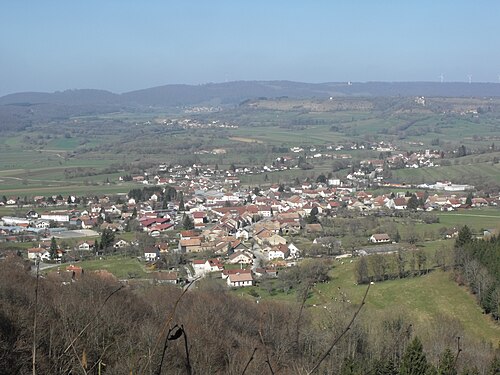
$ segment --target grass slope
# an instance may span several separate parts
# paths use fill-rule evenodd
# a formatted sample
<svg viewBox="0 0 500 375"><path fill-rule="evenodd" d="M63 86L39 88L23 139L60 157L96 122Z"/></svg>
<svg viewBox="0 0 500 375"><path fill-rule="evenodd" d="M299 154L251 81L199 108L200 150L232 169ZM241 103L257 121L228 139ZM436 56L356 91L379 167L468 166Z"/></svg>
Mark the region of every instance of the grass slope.
<svg viewBox="0 0 500 375"><path fill-rule="evenodd" d="M376 283L372 286L366 301L364 315L389 313L395 311L402 311L419 329L426 329L437 323L443 316L454 319L460 322L466 334L497 344L500 337L500 327L491 320L489 316L484 315L471 294L463 287L458 286L452 279L449 272L435 271L423 276L399 280L394 280ZM340 293L344 293L352 303L359 303L367 287L366 285L355 285L354 278L355 261L351 263L339 264L332 270L332 282L317 285L313 297L309 300L310 304L320 306L327 303L335 303L335 298L340 301Z"/></svg>
<svg viewBox="0 0 500 375"><path fill-rule="evenodd" d="M77 263L78 266L82 267L85 271L106 270L110 272L118 278L121 279L128 279L132 274L137 278L146 278L147 274L142 264L135 258L125 258L111 257L106 259L83 261Z"/></svg>

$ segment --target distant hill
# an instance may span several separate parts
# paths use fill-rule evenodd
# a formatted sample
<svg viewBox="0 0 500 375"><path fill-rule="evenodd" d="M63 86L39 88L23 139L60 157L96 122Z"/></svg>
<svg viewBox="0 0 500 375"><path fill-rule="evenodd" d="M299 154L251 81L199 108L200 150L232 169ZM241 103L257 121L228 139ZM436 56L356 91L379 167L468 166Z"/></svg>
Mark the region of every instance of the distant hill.
<svg viewBox="0 0 500 375"><path fill-rule="evenodd" d="M108 91L87 89L83 90L70 90L52 93L42 93L32 92L12 94L0 97L0 105L10 104L43 103L70 105L103 105L140 106L185 106L212 103L217 104L236 104L244 100L262 97L273 98L286 96L292 98L304 98L338 96L359 96L372 97L387 96L472 97L500 97L500 83L470 83L403 82L329 83L306 83L286 81L236 81L224 83L212 83L200 85L167 85L129 92L121 94L115 94Z"/></svg>
<svg viewBox="0 0 500 375"><path fill-rule="evenodd" d="M500 83L449 83L419 82L313 83L306 83L287 81L236 81L224 83L213 83L198 85L167 85L118 94L103 90L83 89L50 93L30 92L12 94L0 97L0 129L11 130L22 129L35 123L59 119L63 119L73 116L98 114L135 109L140 110L146 107L178 107L202 105L221 106L236 105L248 99L266 98L270 99L286 97L298 99L303 98L354 97L412 97L416 96L437 97L500 97Z"/></svg>

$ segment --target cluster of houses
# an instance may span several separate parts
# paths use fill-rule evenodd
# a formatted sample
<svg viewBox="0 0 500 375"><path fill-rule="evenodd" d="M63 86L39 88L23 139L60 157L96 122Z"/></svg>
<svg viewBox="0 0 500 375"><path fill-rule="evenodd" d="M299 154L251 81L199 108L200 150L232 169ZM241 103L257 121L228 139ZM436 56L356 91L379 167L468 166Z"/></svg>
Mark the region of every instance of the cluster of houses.
<svg viewBox="0 0 500 375"><path fill-rule="evenodd" d="M299 248L287 241L294 236L322 234L323 228L317 220L306 220L312 216L335 215L338 210L351 210L366 214L380 210L408 210L411 199L418 199L418 210L445 211L499 205L500 196L471 197L448 182L434 184L443 190L438 194L418 190L413 197L404 192L392 194L375 194L369 191L358 190L352 181L326 177L322 180L297 182L290 185L274 184L264 188L243 187L239 174L253 173L252 169L236 167L226 171L195 165L188 167L160 165L158 174L134 176L133 180L141 184L148 181L141 200L125 194L90 198L74 197L33 197L35 203L23 217L5 216L0 219L0 241L27 241L45 237L46 245L58 230L88 230L121 232L126 230L143 232L156 239L156 245L143 250L142 258L153 263L164 253L176 252L194 254L209 252L216 255L216 259L199 259L192 263L195 273L220 272L231 287L250 285L258 275L276 274L278 268L296 260L300 255ZM386 162L376 159L361 161L360 172L380 174ZM40 245L28 250L28 259L51 257L48 246ZM76 251L96 251L94 241L81 240L76 246ZM276 161L275 168L291 165L296 159L285 156ZM392 242L386 234L375 234L369 240L374 243ZM19 205L19 198L2 199L2 205ZM127 241L119 240L112 245L117 249L131 245ZM241 265L239 269L221 269L222 264ZM429 160L438 157L427 151L423 156ZM176 193L167 200L167 189L174 189ZM270 167L261 171L273 171Z"/></svg>

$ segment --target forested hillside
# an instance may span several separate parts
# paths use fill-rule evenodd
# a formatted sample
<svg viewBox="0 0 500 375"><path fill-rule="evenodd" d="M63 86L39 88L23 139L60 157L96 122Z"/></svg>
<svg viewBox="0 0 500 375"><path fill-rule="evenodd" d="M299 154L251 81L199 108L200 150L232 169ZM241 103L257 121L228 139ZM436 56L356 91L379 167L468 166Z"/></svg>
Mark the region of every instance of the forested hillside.
<svg viewBox="0 0 500 375"><path fill-rule="evenodd" d="M475 368L482 374L497 374L492 366L498 366L494 359L494 350L486 344L462 336L458 348L454 330L443 320L422 344L418 337L418 326L412 324L403 316L395 314L378 321L364 314L360 300L315 314L295 303L255 302L232 296L208 283L202 283L197 291L183 291L177 287L123 286L108 275L87 273L73 282L64 282L61 275L54 273L37 281L18 257L0 263L0 361L3 374L29 374L34 364L37 374L96 374L100 371L106 374L325 374L422 374L427 373L454 374L457 370L468 375Z"/></svg>

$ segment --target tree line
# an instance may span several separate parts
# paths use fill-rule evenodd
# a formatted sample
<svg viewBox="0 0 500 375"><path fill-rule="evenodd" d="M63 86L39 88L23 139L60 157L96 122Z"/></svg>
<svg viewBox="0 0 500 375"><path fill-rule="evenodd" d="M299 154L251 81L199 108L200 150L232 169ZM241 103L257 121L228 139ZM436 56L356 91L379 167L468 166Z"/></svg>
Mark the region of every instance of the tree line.
<svg viewBox="0 0 500 375"><path fill-rule="evenodd" d="M474 238L468 226L464 226L459 232L454 248L454 255L456 278L459 283L466 284L475 296L478 302L485 312L492 315L496 320L500 319L500 237L494 235L489 238L483 239L478 239Z"/></svg>

